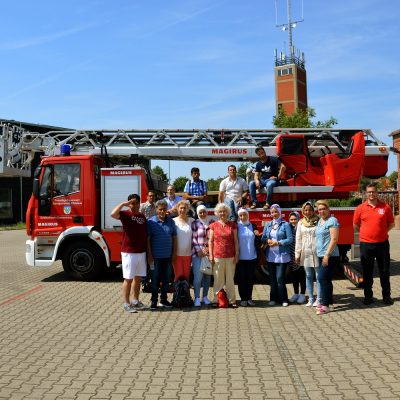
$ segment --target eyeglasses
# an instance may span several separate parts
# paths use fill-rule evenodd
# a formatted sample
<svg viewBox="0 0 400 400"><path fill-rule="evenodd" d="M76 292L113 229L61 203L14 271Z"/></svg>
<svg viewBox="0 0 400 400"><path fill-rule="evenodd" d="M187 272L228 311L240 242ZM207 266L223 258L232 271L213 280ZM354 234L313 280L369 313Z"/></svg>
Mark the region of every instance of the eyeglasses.
<svg viewBox="0 0 400 400"><path fill-rule="evenodd" d="M368 191L365 193L370 194L375 194L378 192L374 191Z"/></svg>

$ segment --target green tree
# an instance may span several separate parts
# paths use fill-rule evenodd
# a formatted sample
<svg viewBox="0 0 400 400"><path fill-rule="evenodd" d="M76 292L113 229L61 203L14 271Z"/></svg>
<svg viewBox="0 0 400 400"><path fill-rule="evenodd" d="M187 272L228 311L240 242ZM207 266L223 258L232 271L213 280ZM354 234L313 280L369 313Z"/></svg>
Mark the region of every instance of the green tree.
<svg viewBox="0 0 400 400"><path fill-rule="evenodd" d="M395 189L397 189L398 177L398 173L397 171L393 171L388 177L390 184L391 187Z"/></svg>
<svg viewBox="0 0 400 400"><path fill-rule="evenodd" d="M220 177L216 178L217 179L212 178L207 180L207 185L208 191L217 191L219 190L219 186L221 182L224 178Z"/></svg>
<svg viewBox="0 0 400 400"><path fill-rule="evenodd" d="M252 163L250 162L241 162L237 170L237 174L240 178L241 177L246 180L246 169L250 167Z"/></svg>
<svg viewBox="0 0 400 400"><path fill-rule="evenodd" d="M278 110L278 114L273 117L273 123L276 128L329 128L337 124L337 120L333 117L325 121L317 121L315 122L311 119L316 117L316 111L312 108L308 108L305 110L297 108L293 114L287 115L283 108Z"/></svg>
<svg viewBox="0 0 400 400"><path fill-rule="evenodd" d="M157 165L153 169L152 167L152 172L156 174L161 177L162 180L167 181L168 181L168 179L167 175L161 167Z"/></svg>
<svg viewBox="0 0 400 400"><path fill-rule="evenodd" d="M177 192L183 192L185 185L188 180L188 178L183 176L179 176L174 180L173 184Z"/></svg>
<svg viewBox="0 0 400 400"><path fill-rule="evenodd" d="M366 186L371 183L374 182L371 178L363 177L362 177L360 181L360 183L359 188L360 192L364 192L366 190Z"/></svg>

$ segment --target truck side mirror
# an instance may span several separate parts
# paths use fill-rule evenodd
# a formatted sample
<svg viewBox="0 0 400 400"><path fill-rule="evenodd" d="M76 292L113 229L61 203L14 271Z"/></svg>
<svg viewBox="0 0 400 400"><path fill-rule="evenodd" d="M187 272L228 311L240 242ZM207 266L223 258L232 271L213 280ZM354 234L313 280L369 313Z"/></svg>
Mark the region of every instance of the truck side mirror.
<svg viewBox="0 0 400 400"><path fill-rule="evenodd" d="M36 199L39 198L40 188L39 179L41 172L41 166L37 167L34 173L33 186L33 191L32 189L33 195Z"/></svg>
<svg viewBox="0 0 400 400"><path fill-rule="evenodd" d="M33 183L33 195L35 198L39 198L39 190L40 186L39 184L39 180L38 178L34 178Z"/></svg>

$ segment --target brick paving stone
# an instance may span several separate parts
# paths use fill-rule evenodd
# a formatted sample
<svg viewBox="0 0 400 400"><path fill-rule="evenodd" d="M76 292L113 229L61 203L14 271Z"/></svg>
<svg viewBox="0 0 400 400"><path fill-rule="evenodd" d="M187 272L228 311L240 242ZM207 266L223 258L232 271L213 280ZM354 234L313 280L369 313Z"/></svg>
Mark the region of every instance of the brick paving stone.
<svg viewBox="0 0 400 400"><path fill-rule="evenodd" d="M269 288L256 284L253 292L258 307L233 310L214 310L142 312L130 318L121 311L120 278L102 282L73 282L64 277L59 263L45 270L25 267L23 249L25 237L23 232L0 233L0 302L40 284L43 288L0 309L0 399L3 392L14 400L20 398L66 399L75 392L78 400L88 398L193 399L229 398L258 399L354 399L400 398L400 321L397 289L400 285L400 247L392 252L394 257L392 283L395 305L384 308L378 300L373 307L362 306L362 292L351 289L351 283L340 279L334 281L335 312L321 318L306 307L292 306L285 309L278 307L265 307ZM149 305L150 294L142 294L142 301ZM400 241L400 232L392 232L391 236ZM374 286L380 288L378 279ZM290 296L293 289L288 285Z"/></svg>

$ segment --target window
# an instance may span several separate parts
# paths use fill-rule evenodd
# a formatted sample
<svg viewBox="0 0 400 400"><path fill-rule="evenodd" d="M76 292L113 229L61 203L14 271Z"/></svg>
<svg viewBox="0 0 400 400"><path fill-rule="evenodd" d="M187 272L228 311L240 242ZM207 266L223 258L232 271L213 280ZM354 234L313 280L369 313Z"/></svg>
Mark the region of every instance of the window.
<svg viewBox="0 0 400 400"><path fill-rule="evenodd" d="M54 164L54 190L57 196L62 195L66 195L80 191L80 164Z"/></svg>
<svg viewBox="0 0 400 400"><path fill-rule="evenodd" d="M48 198L56 196L62 196L81 191L80 190L80 164L55 164L51 166L46 166L43 176L40 192L40 197L44 198Z"/></svg>
<svg viewBox="0 0 400 400"><path fill-rule="evenodd" d="M278 76L292 75L293 71L292 73L292 68L286 68L282 69L279 69L278 72Z"/></svg>
<svg viewBox="0 0 400 400"><path fill-rule="evenodd" d="M9 188L1 188L0 191L0 219L13 218L12 201L12 190Z"/></svg>

